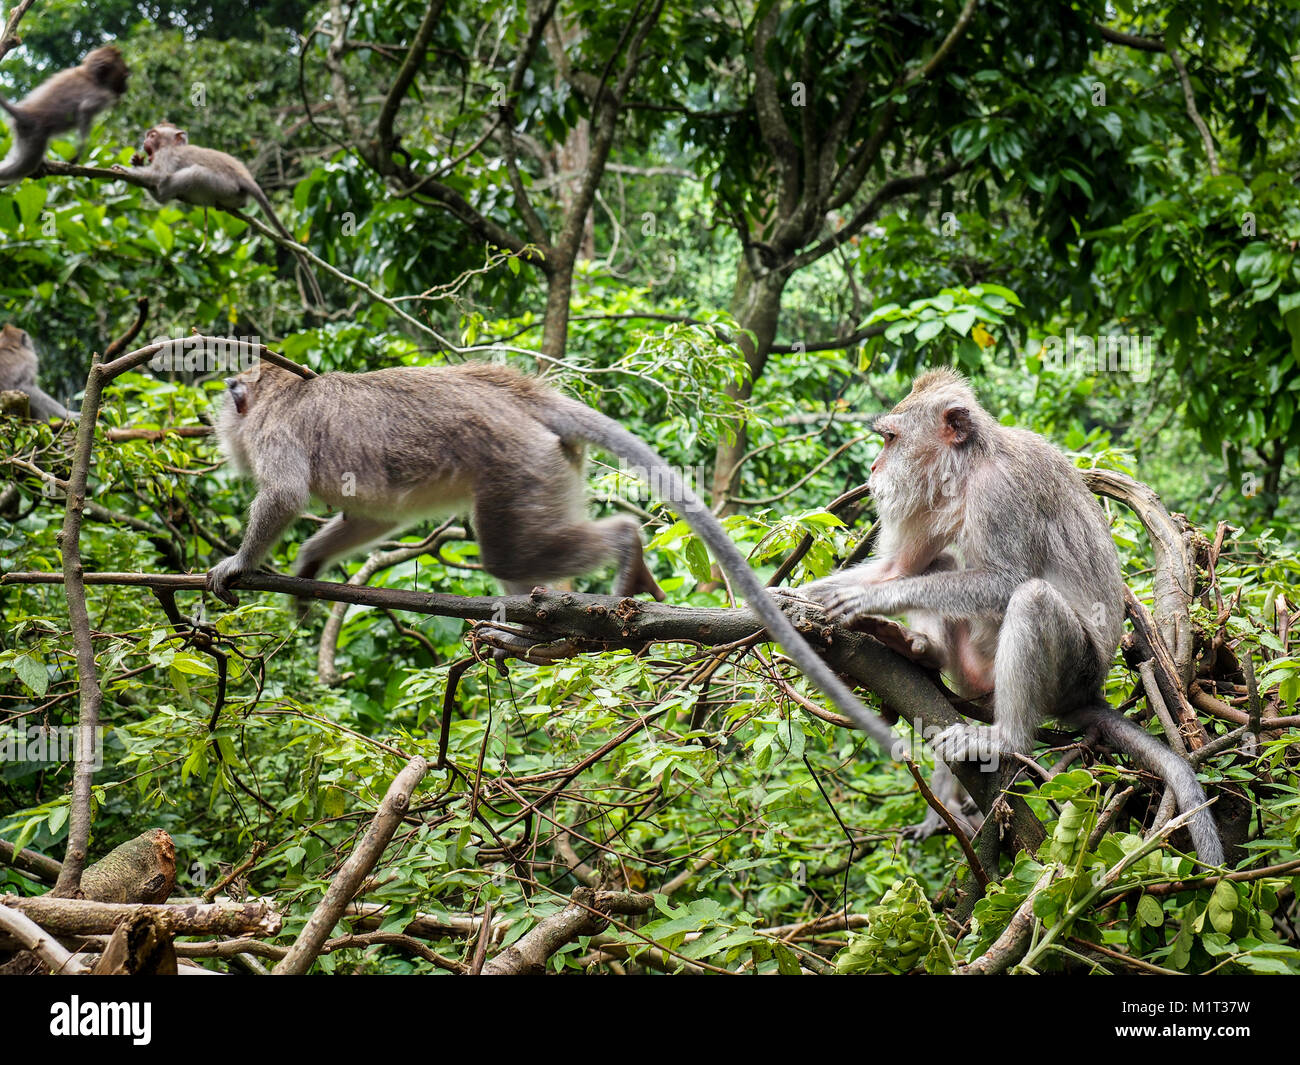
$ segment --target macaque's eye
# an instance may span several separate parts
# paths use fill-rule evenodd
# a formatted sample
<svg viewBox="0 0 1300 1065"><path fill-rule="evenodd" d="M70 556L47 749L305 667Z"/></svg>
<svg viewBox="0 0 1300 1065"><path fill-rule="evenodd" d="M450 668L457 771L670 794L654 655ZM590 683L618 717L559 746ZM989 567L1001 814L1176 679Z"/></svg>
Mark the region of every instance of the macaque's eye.
<svg viewBox="0 0 1300 1065"><path fill-rule="evenodd" d="M895 432L881 429L880 433L886 446L893 442L897 435Z"/></svg>

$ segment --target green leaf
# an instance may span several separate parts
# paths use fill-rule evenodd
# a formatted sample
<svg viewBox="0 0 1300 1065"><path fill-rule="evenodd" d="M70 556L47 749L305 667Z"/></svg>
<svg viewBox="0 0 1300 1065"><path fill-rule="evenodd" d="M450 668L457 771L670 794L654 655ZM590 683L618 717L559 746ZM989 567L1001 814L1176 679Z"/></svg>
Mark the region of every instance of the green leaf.
<svg viewBox="0 0 1300 1065"><path fill-rule="evenodd" d="M1143 894L1139 902L1137 912L1139 920L1145 925L1151 927L1158 927L1164 923L1164 912L1160 904L1152 895Z"/></svg>
<svg viewBox="0 0 1300 1065"><path fill-rule="evenodd" d="M796 954L783 942L776 941L773 945L779 973L783 975L800 975L800 968Z"/></svg>
<svg viewBox="0 0 1300 1065"><path fill-rule="evenodd" d="M945 324L956 332L964 336L968 333L978 319L978 312L969 308L955 310L946 317Z"/></svg>
<svg viewBox="0 0 1300 1065"><path fill-rule="evenodd" d="M1235 269L1240 280L1249 286L1258 287L1274 277L1271 267L1272 261L1272 250L1268 243L1257 241L1249 244L1243 249L1236 260Z"/></svg>
<svg viewBox="0 0 1300 1065"><path fill-rule="evenodd" d="M17 204L21 216L25 223L34 225L40 221L40 216L44 209L48 195L45 182L37 181L23 181L12 194Z"/></svg>
<svg viewBox="0 0 1300 1065"><path fill-rule="evenodd" d="M711 580L712 576L708 554L704 545L700 540L693 538L686 542L685 553L687 564L692 576L700 583L705 583Z"/></svg>
<svg viewBox="0 0 1300 1065"><path fill-rule="evenodd" d="M167 225L160 219L155 219L151 225L150 230L160 246L166 253L173 250L175 239L171 227Z"/></svg>
<svg viewBox="0 0 1300 1065"><path fill-rule="evenodd" d="M930 319L920 323L916 328L915 335L918 345L924 345L944 330L945 324L942 319Z"/></svg>
<svg viewBox="0 0 1300 1065"><path fill-rule="evenodd" d="M33 652L17 656L12 662L12 667L21 682L37 697L43 696L48 689L49 681L48 672L44 661Z"/></svg>

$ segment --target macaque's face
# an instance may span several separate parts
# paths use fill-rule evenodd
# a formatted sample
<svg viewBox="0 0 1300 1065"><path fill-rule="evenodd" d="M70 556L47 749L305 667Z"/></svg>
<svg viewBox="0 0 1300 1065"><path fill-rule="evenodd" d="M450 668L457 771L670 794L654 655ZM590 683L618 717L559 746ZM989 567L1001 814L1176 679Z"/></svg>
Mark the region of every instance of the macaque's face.
<svg viewBox="0 0 1300 1065"><path fill-rule="evenodd" d="M28 333L20 328L11 324L6 324L0 332L0 347L10 348L10 347L23 349L35 354L35 348Z"/></svg>
<svg viewBox="0 0 1300 1065"><path fill-rule="evenodd" d="M237 415L242 416L246 414L255 398L257 383L261 375L261 364L256 364L239 374L226 378L224 382L227 390L228 402L234 409Z"/></svg>
<svg viewBox="0 0 1300 1065"><path fill-rule="evenodd" d="M871 429L881 437L882 446L871 467L869 487L881 516L897 518L910 513L920 507L935 506L939 498L952 495L954 480L964 464L960 453L970 433L969 410L949 397L913 396L906 398L891 411L875 419Z"/></svg>
<svg viewBox="0 0 1300 1065"><path fill-rule="evenodd" d="M111 45L98 48L87 54L82 63L97 83L119 94L125 94L130 73L118 49Z"/></svg>
<svg viewBox="0 0 1300 1065"><path fill-rule="evenodd" d="M186 132L168 124L163 124L152 128L146 133L143 143L143 149L148 159L152 161L156 152L161 148L183 144L186 142Z"/></svg>
<svg viewBox="0 0 1300 1065"><path fill-rule="evenodd" d="M876 418L872 423L872 430L882 438L882 444L881 449L871 466L872 479L874 483L877 474L882 468L887 460L890 449L897 441L902 431L902 420L891 413Z"/></svg>

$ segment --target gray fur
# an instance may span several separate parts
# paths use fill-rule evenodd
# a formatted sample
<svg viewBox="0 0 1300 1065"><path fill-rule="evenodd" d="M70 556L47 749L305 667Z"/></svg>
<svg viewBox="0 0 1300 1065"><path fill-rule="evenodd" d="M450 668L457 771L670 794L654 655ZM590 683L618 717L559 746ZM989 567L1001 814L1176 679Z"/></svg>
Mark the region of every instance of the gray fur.
<svg viewBox="0 0 1300 1065"><path fill-rule="evenodd" d="M32 174L41 164L50 140L54 135L75 128L78 133L78 144L73 162L79 159L85 147L91 127L98 113L113 104L125 93L129 72L116 46L105 46L88 53L79 66L57 72L16 105L0 97L0 105L10 116L13 138L9 152L0 165L0 184L10 183Z"/></svg>
<svg viewBox="0 0 1300 1065"><path fill-rule="evenodd" d="M968 759L981 749L1025 753L1032 751L1034 734L1044 717L1055 716L1099 727L1108 740L1169 781L1183 810L1206 802L1192 768L1163 745L1105 704L1103 686L1122 631L1124 587L1117 553L1099 505L1068 460L1044 438L1026 430L1003 427L982 408L964 377L941 369L921 376L901 404L873 423L886 442L872 469L871 484L882 524L874 559L801 589L843 622L867 615L907 615L908 623L942 647L940 657L960 692L969 697L995 692L995 724L989 729L963 724L944 731L935 742L936 753L950 759ZM1221 865L1224 854L1212 816L1202 810L1189 825L1201 859Z"/></svg>
<svg viewBox="0 0 1300 1065"><path fill-rule="evenodd" d="M148 165L133 171L137 175L151 179L150 192L159 203L175 199L194 206L239 210L252 199L281 236L296 244L297 240L277 216L269 201L246 166L228 153L189 144L187 132L168 122L162 122L147 131L143 143ZM295 253L312 289L312 295L318 307L323 307L323 297L310 262L299 253Z"/></svg>
<svg viewBox="0 0 1300 1065"><path fill-rule="evenodd" d="M209 572L209 587L226 597L230 580L255 568L313 495L344 512L306 542L299 556L300 573L312 575L330 558L429 514L457 510L470 501L484 567L514 592L617 562L616 595L663 594L643 561L638 525L627 517L591 522L584 513L583 444L593 444L622 458L643 474L653 470L653 483L708 546L747 601L797 666L889 755L896 737L878 716L866 709L799 635L712 514L655 451L612 419L508 367L484 364L380 370L362 374L329 373L306 380L265 362L228 382L229 393L216 427L224 450L238 471L254 478L259 487L240 551Z"/></svg>
<svg viewBox="0 0 1300 1065"><path fill-rule="evenodd" d="M36 383L39 360L30 336L23 330L11 324L6 324L0 331L0 391L15 390L28 394L30 413L34 419L45 420L54 417L68 420L72 417L67 409L41 389Z"/></svg>

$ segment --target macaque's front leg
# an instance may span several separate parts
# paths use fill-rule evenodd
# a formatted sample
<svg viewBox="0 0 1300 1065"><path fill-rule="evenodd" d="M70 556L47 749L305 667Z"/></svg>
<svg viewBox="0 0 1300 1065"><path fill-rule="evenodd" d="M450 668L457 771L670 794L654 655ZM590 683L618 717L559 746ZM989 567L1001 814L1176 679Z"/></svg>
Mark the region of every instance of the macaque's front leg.
<svg viewBox="0 0 1300 1065"><path fill-rule="evenodd" d="M897 574L897 569L890 560L880 559L873 559L861 564L798 587L792 591L799 596L814 602L823 603L841 588L867 583L877 583L893 579Z"/></svg>
<svg viewBox="0 0 1300 1065"><path fill-rule="evenodd" d="M833 622L848 625L853 624L870 615L881 617L902 612L888 607L889 597L883 591L889 587L888 583L868 580L852 573L845 575L846 579L816 589L817 599Z"/></svg>
<svg viewBox="0 0 1300 1065"><path fill-rule="evenodd" d="M230 580L255 569L284 531L299 515L307 500L307 493L262 490L256 497L251 508L247 531L237 553L219 563L209 571L206 582L208 587L220 599L230 605L237 605L238 600L229 589Z"/></svg>
<svg viewBox="0 0 1300 1065"><path fill-rule="evenodd" d="M893 616L919 611L952 618L980 616L1000 617L1005 614L1009 600L1016 589L1014 580L996 572L968 570L937 571L876 583L855 582L835 589L823 599L828 613L837 621L847 624L866 614Z"/></svg>

